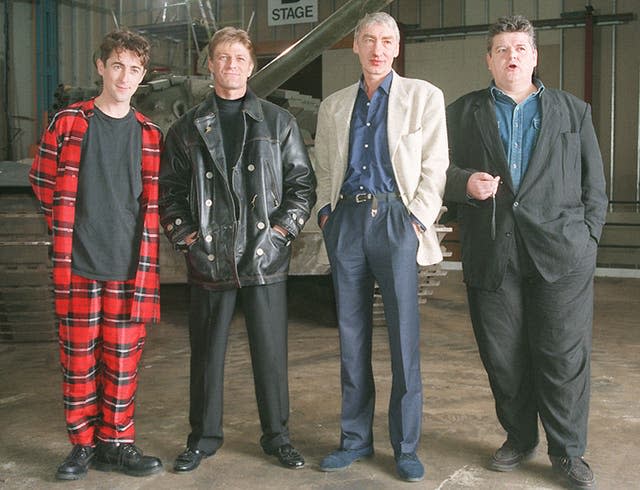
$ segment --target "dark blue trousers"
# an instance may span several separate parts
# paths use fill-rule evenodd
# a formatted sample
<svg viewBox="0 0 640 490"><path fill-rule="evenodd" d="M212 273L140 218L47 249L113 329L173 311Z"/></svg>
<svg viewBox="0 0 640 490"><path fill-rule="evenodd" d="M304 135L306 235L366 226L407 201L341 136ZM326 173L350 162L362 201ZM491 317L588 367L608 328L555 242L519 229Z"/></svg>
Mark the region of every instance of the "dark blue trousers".
<svg viewBox="0 0 640 490"><path fill-rule="evenodd" d="M371 201L360 203L342 200L330 216L323 230L326 246L330 261L337 306L341 354L342 411L341 416L341 449L357 449L374 446L372 429L375 401L375 388L372 369L372 308L374 284L377 280L383 299L391 354L392 384L388 417L391 443L395 453L416 452L421 432L422 406L422 389L419 346L418 271L416 260L418 241L408 211L398 198L378 202L377 213L372 217Z"/></svg>

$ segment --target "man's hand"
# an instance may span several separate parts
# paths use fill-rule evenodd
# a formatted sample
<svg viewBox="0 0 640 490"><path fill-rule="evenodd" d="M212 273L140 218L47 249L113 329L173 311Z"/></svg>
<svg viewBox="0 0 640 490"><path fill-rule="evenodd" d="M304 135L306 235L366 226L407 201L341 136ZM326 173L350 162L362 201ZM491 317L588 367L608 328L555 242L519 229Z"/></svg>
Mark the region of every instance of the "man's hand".
<svg viewBox="0 0 640 490"><path fill-rule="evenodd" d="M329 214L324 214L319 217L319 226L321 230L323 229L325 225L329 218Z"/></svg>
<svg viewBox="0 0 640 490"><path fill-rule="evenodd" d="M196 241L197 234L197 230L186 237L185 236L184 243L188 246L189 246L194 242Z"/></svg>
<svg viewBox="0 0 640 490"><path fill-rule="evenodd" d="M500 181L500 176L493 176L484 172L474 172L467 181L466 191L467 195L472 198L481 201L496 195Z"/></svg>
<svg viewBox="0 0 640 490"><path fill-rule="evenodd" d="M287 238L288 234L287 230L285 229L281 226L276 224L272 226L273 230L274 230L280 234L285 238Z"/></svg>

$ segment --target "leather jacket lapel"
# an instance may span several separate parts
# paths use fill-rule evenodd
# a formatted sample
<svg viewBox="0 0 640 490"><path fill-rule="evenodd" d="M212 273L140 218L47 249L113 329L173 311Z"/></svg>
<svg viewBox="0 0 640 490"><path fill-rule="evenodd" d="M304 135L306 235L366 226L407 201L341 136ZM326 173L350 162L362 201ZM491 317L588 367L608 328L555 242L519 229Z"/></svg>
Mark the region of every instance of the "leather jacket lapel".
<svg viewBox="0 0 640 490"><path fill-rule="evenodd" d="M207 103L199 107L194 117L194 123L202 140L206 146L217 170L222 175L227 175L226 164L226 160L223 149L222 136L217 114L218 110L215 100L215 96L212 94L207 98Z"/></svg>

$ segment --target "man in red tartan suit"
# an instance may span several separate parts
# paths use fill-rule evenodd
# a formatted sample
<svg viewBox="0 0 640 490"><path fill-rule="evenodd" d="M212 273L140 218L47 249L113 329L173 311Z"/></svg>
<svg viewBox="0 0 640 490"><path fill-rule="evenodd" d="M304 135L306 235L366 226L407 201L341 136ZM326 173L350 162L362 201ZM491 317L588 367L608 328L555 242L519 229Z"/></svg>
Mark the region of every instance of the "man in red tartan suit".
<svg viewBox="0 0 640 490"><path fill-rule="evenodd" d="M90 465L101 471L117 470L133 476L144 476L160 471L163 463L157 458L144 455L134 444L134 405L138 376L138 366L145 338L145 323L159 321L158 228L158 178L162 133L158 127L130 106L130 100L144 77L149 60L150 44L142 36L126 31L116 31L103 38L96 66L103 83L101 92L96 98L71 105L54 115L42 138L30 172L31 183L53 237L53 278L63 380L64 407L68 434L74 448L55 473L58 479L75 480L85 476Z"/></svg>

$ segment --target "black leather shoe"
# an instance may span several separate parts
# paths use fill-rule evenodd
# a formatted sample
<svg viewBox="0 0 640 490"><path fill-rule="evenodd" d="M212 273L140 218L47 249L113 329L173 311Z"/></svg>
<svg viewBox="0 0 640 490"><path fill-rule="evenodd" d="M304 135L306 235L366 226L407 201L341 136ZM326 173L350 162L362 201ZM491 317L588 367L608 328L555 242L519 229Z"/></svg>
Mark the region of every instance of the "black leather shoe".
<svg viewBox="0 0 640 490"><path fill-rule="evenodd" d="M290 444L285 444L273 450L265 451L267 454L276 456L280 464L286 468L297 469L304 467L305 461L302 455Z"/></svg>
<svg viewBox="0 0 640 490"><path fill-rule="evenodd" d="M131 476L147 476L162 471L162 464L159 458L148 456L144 456L141 450L132 444L119 444L99 443L96 447L95 456L93 463L93 467L100 471L118 471Z"/></svg>
<svg viewBox="0 0 640 490"><path fill-rule="evenodd" d="M178 455L174 463L174 470L177 472L186 472L191 471L197 468L202 460L203 459L213 455L215 453L207 453L198 449L187 448L185 451Z"/></svg>
<svg viewBox="0 0 640 490"><path fill-rule="evenodd" d="M563 475L573 489L596 489L596 484L595 477L590 467L584 459L580 457L562 457L548 456L555 471Z"/></svg>
<svg viewBox="0 0 640 490"><path fill-rule="evenodd" d="M523 451L514 447L511 442L507 439L503 445L493 455L489 463L489 469L495 471L506 472L514 470L523 462L534 456L536 445Z"/></svg>
<svg viewBox="0 0 640 490"><path fill-rule="evenodd" d="M94 449L90 446L75 445L65 460L58 468L56 474L56 478L60 480L76 480L84 478L87 473L89 465L94 456Z"/></svg>

